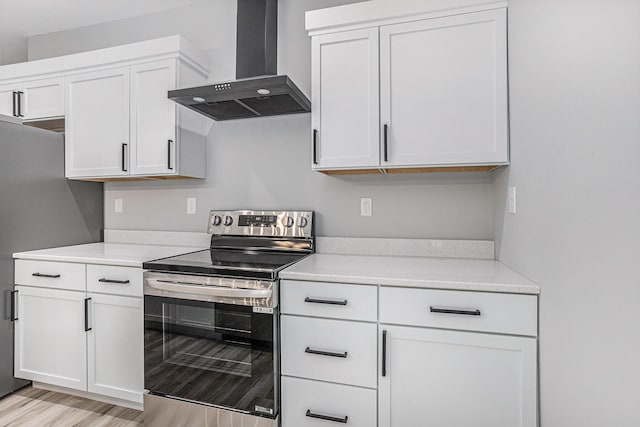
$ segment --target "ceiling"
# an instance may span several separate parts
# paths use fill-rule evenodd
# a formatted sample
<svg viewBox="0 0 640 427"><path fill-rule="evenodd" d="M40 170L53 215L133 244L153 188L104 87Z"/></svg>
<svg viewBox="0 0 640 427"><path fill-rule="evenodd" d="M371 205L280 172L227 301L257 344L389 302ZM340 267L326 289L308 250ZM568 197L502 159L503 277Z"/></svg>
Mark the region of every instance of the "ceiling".
<svg viewBox="0 0 640 427"><path fill-rule="evenodd" d="M10 37L25 37L62 31L112 21L169 10L208 0L0 0L0 22L2 35Z"/></svg>

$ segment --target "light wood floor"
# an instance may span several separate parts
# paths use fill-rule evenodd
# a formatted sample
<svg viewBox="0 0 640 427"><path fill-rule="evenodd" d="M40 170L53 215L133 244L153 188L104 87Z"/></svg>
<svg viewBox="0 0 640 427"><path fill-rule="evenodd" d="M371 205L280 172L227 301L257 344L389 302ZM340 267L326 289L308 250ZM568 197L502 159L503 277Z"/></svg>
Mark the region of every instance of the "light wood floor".
<svg viewBox="0 0 640 427"><path fill-rule="evenodd" d="M26 387L0 400L0 426L5 427L125 427L141 427L143 423L143 412L70 395Z"/></svg>

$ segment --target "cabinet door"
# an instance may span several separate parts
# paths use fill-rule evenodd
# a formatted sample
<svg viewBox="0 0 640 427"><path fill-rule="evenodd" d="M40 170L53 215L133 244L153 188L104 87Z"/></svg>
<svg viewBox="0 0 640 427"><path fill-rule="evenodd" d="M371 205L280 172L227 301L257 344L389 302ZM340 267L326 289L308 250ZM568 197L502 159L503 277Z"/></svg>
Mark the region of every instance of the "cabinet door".
<svg viewBox="0 0 640 427"><path fill-rule="evenodd" d="M85 309L84 304L85 292L80 292L16 286L18 292L15 328L15 377L86 391L87 380L86 372L86 336L84 318Z"/></svg>
<svg viewBox="0 0 640 427"><path fill-rule="evenodd" d="M17 114L15 102L17 102L14 93L18 91L16 84L9 84L0 86L0 114L3 115L14 116L16 118Z"/></svg>
<svg viewBox="0 0 640 427"><path fill-rule="evenodd" d="M483 164L506 164L508 160L506 31L506 10L495 10L386 26L380 27L380 64L382 155L382 166L413 166Z"/></svg>
<svg viewBox="0 0 640 427"><path fill-rule="evenodd" d="M386 356L381 354L380 372L386 368L385 375L379 376L379 418L381 427L430 426L465 427L533 427L537 425L536 404L537 400L536 369L536 339L532 338L381 325L381 352L386 346Z"/></svg>
<svg viewBox="0 0 640 427"><path fill-rule="evenodd" d="M176 133L176 103L168 99L167 92L176 88L176 60L167 60L134 66L131 70L131 166L131 174L136 175L163 174L175 174L177 166Z"/></svg>
<svg viewBox="0 0 640 427"><path fill-rule="evenodd" d="M21 86L21 112L25 120L29 120L64 116L64 94L63 77L25 82Z"/></svg>
<svg viewBox="0 0 640 427"><path fill-rule="evenodd" d="M90 330L88 334L88 391L99 394L127 400L142 403L143 381L144 376L143 371L143 344L144 340L143 331L142 299L89 293L90 303Z"/></svg>
<svg viewBox="0 0 640 427"><path fill-rule="evenodd" d="M65 165L67 177L93 177L129 175L129 68L114 69L76 75L67 78L65 97L66 112L65 125Z"/></svg>
<svg viewBox="0 0 640 427"><path fill-rule="evenodd" d="M374 28L312 37L312 147L313 167L317 169L375 167L379 167L379 115L378 28Z"/></svg>

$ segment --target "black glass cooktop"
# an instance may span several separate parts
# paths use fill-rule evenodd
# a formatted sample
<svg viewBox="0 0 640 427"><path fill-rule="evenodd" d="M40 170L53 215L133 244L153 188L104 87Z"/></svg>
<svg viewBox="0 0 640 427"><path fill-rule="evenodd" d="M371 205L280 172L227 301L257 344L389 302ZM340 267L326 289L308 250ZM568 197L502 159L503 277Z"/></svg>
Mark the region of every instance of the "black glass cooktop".
<svg viewBox="0 0 640 427"><path fill-rule="evenodd" d="M143 268L149 270L182 273L249 278L275 280L278 271L299 260L308 254L244 250L207 249L199 251L143 263Z"/></svg>

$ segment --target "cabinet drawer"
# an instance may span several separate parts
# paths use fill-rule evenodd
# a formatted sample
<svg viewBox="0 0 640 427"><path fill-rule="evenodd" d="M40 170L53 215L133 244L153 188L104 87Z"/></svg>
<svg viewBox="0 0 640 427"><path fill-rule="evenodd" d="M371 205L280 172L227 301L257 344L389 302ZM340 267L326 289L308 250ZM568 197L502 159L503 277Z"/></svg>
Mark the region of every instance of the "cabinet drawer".
<svg viewBox="0 0 640 427"><path fill-rule="evenodd" d="M85 284L85 264L29 260L15 260L15 284L20 285L37 286L42 287L83 291L86 289Z"/></svg>
<svg viewBox="0 0 640 427"><path fill-rule="evenodd" d="M323 383L315 381L284 377L282 377L282 427L319 427L343 424L346 418L346 425L353 427L373 427L377 425L376 412L376 391L349 386ZM328 420L316 418L318 416L332 418Z"/></svg>
<svg viewBox="0 0 640 427"><path fill-rule="evenodd" d="M311 282L284 280L281 283L281 305L283 314L292 314L354 320L377 321L377 286L354 285L319 282Z"/></svg>
<svg viewBox="0 0 640 427"><path fill-rule="evenodd" d="M376 324L359 323L335 320L305 318L285 315L281 317L282 331L282 374L367 387L376 387L377 328Z"/></svg>
<svg viewBox="0 0 640 427"><path fill-rule="evenodd" d="M133 267L125 267L101 265L87 265L87 291L92 292L123 295L128 296L142 297L143 293L143 273L141 268Z"/></svg>
<svg viewBox="0 0 640 427"><path fill-rule="evenodd" d="M455 291L382 287L380 291L380 322L385 323L476 331L480 331L533 336L537 336L537 297L533 295L524 295Z"/></svg>

